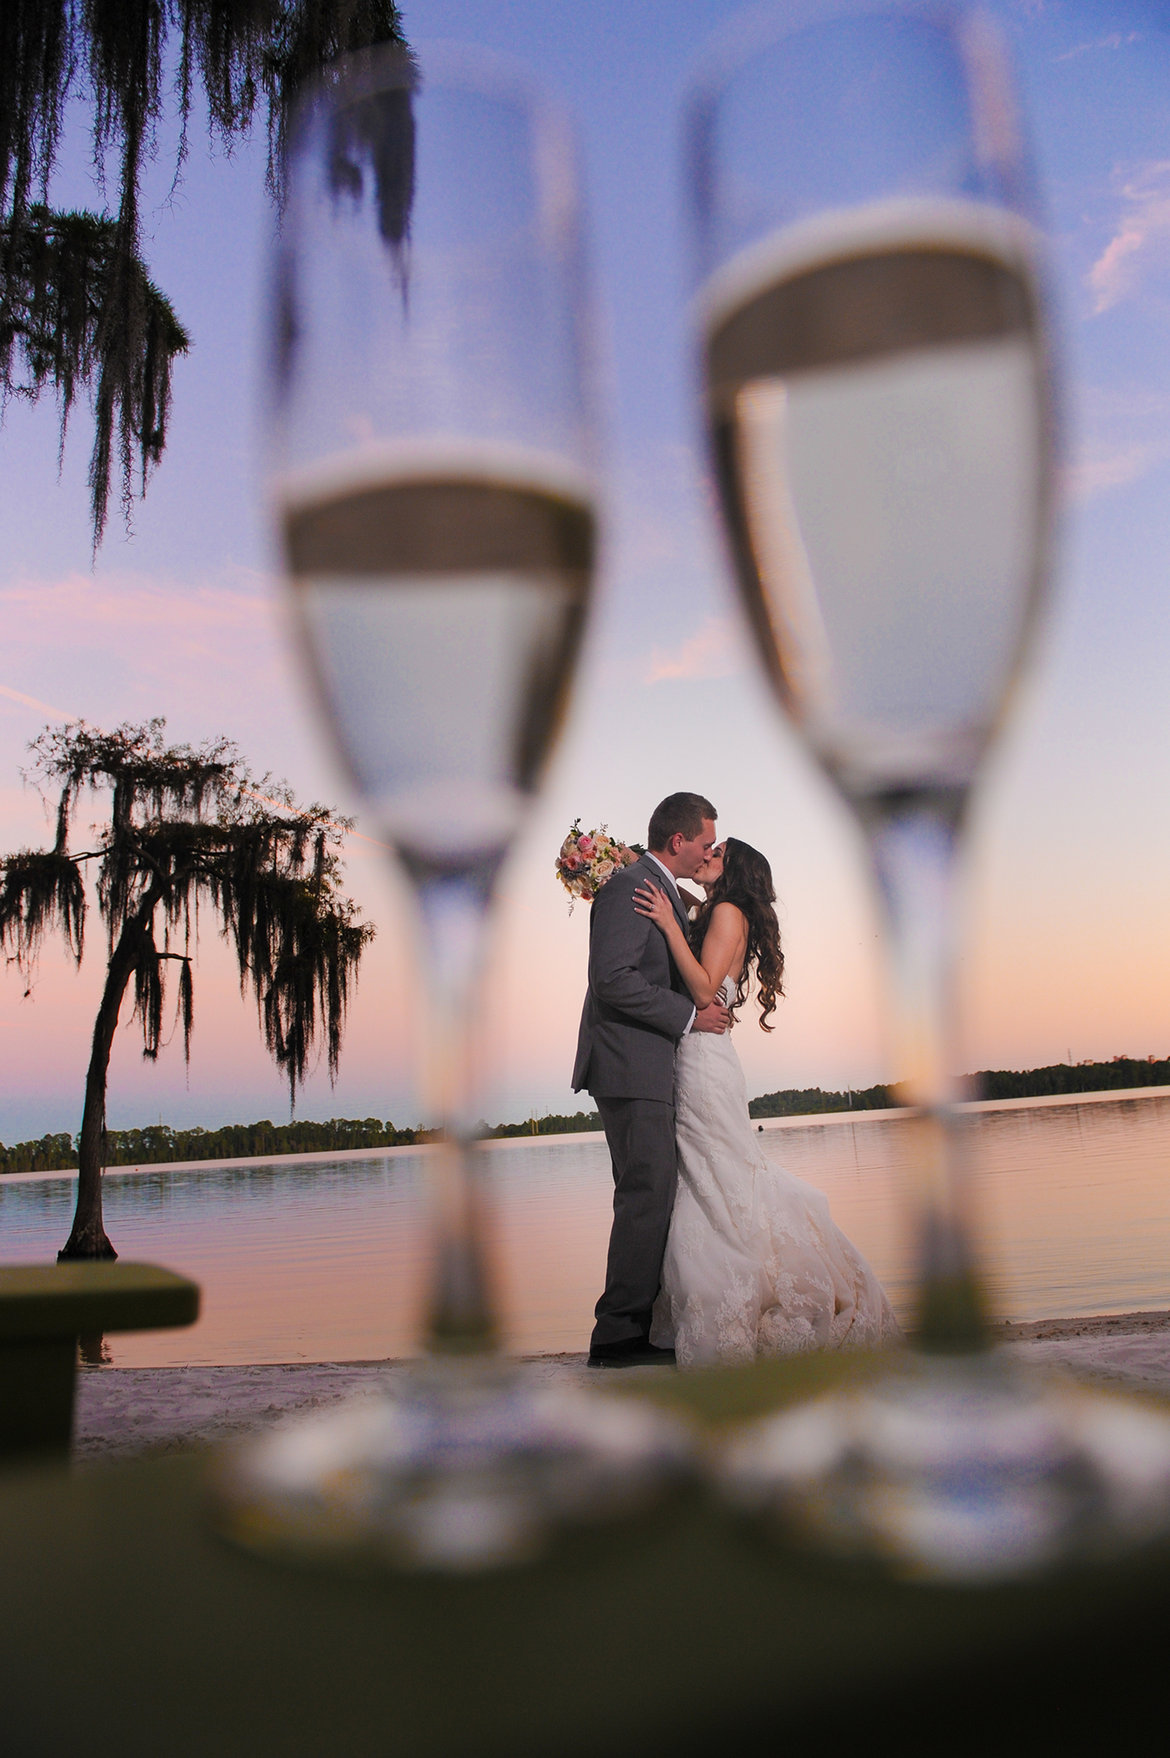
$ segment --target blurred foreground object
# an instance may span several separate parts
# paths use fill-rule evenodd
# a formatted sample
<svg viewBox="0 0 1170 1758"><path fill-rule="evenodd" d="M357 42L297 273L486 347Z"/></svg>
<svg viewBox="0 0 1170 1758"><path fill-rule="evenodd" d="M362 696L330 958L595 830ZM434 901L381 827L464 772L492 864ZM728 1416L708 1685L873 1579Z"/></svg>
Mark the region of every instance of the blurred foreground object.
<svg viewBox="0 0 1170 1758"><path fill-rule="evenodd" d="M537 1392L502 1358L489 1255L484 1150L477 1145L479 994L491 907L503 864L534 799L563 720L593 590L597 524L590 342L575 150L565 116L512 65L450 46L408 56L385 51L351 57L304 105L290 140L284 229L275 263L268 493L280 533L303 658L335 750L396 854L413 893L427 1121L443 1134L426 1164L434 1195L434 1242L421 1340L427 1359L371 1407L344 1408L256 1443L219 1476L214 1519L237 1544L338 1569L474 1572L530 1560L566 1530L645 1513L686 1471L687 1437L664 1413L562 1389ZM385 221L385 191L401 183L403 94L410 98L413 187L409 248L401 251Z"/></svg>
<svg viewBox="0 0 1170 1758"><path fill-rule="evenodd" d="M79 1335L188 1326L198 1318L200 1297L198 1285L167 1270L145 1263L103 1263L0 1266L0 1459L7 1463L45 1453L68 1454L71 1439Z"/></svg>
<svg viewBox="0 0 1170 1758"><path fill-rule="evenodd" d="M582 1532L574 1547L527 1568L464 1579L387 1574L353 1581L301 1567L264 1565L217 1540L204 1523L206 1452L66 1474L57 1471L9 1472L0 1482L0 1618L4 1622L4 1749L20 1756L94 1745L94 1703L117 1705L116 1749L127 1758L154 1758L161 1731L176 1758L320 1757L383 1758L387 1750L428 1758L693 1754L730 1748L862 1751L890 1746L914 1758L945 1750L963 1758L1113 1750L1120 1729L1153 1725L1163 1712L1165 1623L1170 1612L1170 1555L1165 1549L1120 1563L1072 1569L1059 1578L967 1586L893 1581L871 1568L829 1567L770 1546L697 1497L644 1522ZM867 1381L874 1362L837 1353L654 1380L664 1397L719 1433L725 1427ZM618 1619L624 1634L599 1657L598 1640Z"/></svg>
<svg viewBox="0 0 1170 1758"><path fill-rule="evenodd" d="M749 623L781 705L854 813L870 858L890 948L891 1056L912 1121L912 1229L918 1260L917 1360L858 1390L768 1424L738 1443L727 1470L727 1490L785 1540L920 1579L995 1580L1162 1538L1170 1515L1170 1423L1099 1393L1031 1382L989 1354L955 1103L952 986L956 860L973 784L1010 700L1046 588L1054 452L1051 377L1038 231L1014 96L998 36L975 8L848 0L836 7L798 3L753 15L695 91L690 113L690 188L696 221L706 420L727 537Z"/></svg>

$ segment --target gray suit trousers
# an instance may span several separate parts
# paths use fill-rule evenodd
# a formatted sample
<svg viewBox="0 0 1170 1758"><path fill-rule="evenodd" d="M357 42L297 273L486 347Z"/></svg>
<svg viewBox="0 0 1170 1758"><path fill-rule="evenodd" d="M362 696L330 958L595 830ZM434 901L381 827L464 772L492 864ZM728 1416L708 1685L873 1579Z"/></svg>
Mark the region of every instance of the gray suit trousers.
<svg viewBox="0 0 1170 1758"><path fill-rule="evenodd" d="M674 1106L671 1102L638 1098L610 1098L594 1095L610 1151L615 1188L605 1290L596 1307L592 1346L605 1345L648 1337L653 1304L659 1289L662 1263L674 1200L677 1177Z"/></svg>

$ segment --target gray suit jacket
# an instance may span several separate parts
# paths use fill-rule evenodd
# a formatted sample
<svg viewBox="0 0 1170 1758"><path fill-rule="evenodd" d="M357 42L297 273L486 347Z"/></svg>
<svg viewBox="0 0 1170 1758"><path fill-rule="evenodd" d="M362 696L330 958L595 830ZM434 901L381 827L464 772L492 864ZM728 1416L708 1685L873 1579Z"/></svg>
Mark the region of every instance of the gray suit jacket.
<svg viewBox="0 0 1170 1758"><path fill-rule="evenodd" d="M684 929L687 921L658 866L646 857L614 874L594 899L590 920L589 985L583 1009L572 1086L602 1098L643 1098L672 1102L674 1089L674 1051L691 1018L693 1004L660 931L633 907L633 891L649 879L669 895Z"/></svg>

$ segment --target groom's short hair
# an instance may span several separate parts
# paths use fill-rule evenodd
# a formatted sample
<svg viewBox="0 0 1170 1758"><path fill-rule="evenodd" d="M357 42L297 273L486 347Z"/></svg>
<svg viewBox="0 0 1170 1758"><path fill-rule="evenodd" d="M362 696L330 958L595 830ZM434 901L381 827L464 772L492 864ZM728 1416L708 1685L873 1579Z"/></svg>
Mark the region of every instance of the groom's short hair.
<svg viewBox="0 0 1170 1758"><path fill-rule="evenodd" d="M647 841L649 850L665 849L675 834L682 833L689 842L700 834L704 820L714 821L717 817L716 809L706 797L690 792L678 792L668 796L654 809L649 822Z"/></svg>

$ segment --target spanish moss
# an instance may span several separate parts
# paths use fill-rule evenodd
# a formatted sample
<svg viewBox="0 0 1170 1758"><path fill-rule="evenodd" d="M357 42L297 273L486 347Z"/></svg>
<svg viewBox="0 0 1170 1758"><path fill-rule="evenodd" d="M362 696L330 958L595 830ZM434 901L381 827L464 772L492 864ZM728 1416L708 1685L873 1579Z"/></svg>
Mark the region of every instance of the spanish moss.
<svg viewBox="0 0 1170 1758"><path fill-rule="evenodd" d="M97 417L89 473L92 524L96 543L104 530L112 474L116 469L127 519L137 479L140 495L163 452L170 409L172 362L189 348L189 339L165 296L152 284L138 255L123 251L118 222L87 212L56 213L37 204L20 221L13 219L0 227L0 247L6 266L0 346L0 376L7 394L35 402L47 388L55 392L60 412L62 445L78 388L91 388Z"/></svg>
<svg viewBox="0 0 1170 1758"><path fill-rule="evenodd" d="M47 931L59 930L77 966L83 959L86 903L84 885L79 865L65 854L55 851L21 851L0 864L0 947L4 947L30 981Z"/></svg>
<svg viewBox="0 0 1170 1758"><path fill-rule="evenodd" d="M12 396L34 401L49 390L57 397L62 448L77 392L87 391L95 422L89 476L94 547L101 539L115 482L127 522L165 448L173 360L190 346L183 324L150 276L141 254L139 202L143 165L157 154L159 128L170 96L180 123L174 177L181 175L197 93L202 92L208 131L228 151L249 133L259 106L267 115L269 188L279 196L287 120L299 89L341 54L389 41L405 47L398 7L390 0L5 0L0 9L0 406ZM56 212L48 199L68 100L80 95L90 104L94 174L104 193L107 165L113 165L108 213ZM405 90L372 162L383 235L396 253L408 233L414 142L409 92Z"/></svg>

